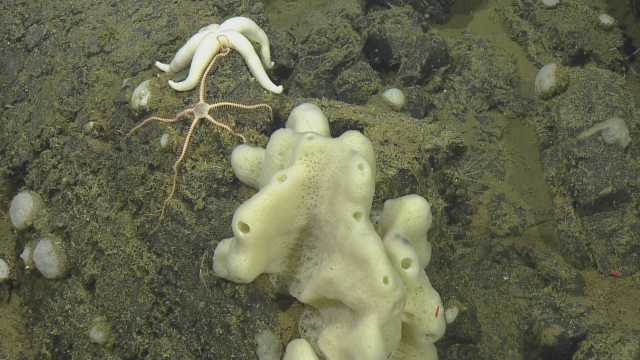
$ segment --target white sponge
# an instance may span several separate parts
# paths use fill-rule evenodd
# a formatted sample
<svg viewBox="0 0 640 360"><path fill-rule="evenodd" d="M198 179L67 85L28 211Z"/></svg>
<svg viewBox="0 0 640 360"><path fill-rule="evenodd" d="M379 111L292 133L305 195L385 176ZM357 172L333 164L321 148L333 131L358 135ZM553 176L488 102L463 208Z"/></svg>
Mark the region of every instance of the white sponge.
<svg viewBox="0 0 640 360"><path fill-rule="evenodd" d="M403 354L402 360L432 360L438 358L433 343L443 335L445 324L440 297L431 285L423 268L429 261L431 254L427 233L432 221L429 203L423 198L416 195L386 202L381 219L381 234L377 233L369 218L375 187L375 169L376 161L372 144L363 134L350 130L335 138L330 137L327 119L316 105L303 104L293 110L285 128L273 133L265 150L255 150L247 145L240 145L232 154L232 166L242 181L260 190L238 208L232 219L233 237L220 241L214 253L214 273L232 281L249 283L262 273L267 273L277 292L290 294L314 310L300 326L300 333L306 336L306 342L291 344L284 359L314 359L311 348L326 360L387 360L391 354Z"/></svg>
<svg viewBox="0 0 640 360"><path fill-rule="evenodd" d="M40 196L34 193L27 191L17 194L12 201L10 208L10 217L13 225L16 229L21 230L31 226L39 214L39 212L42 208L42 202Z"/></svg>
<svg viewBox="0 0 640 360"><path fill-rule="evenodd" d="M68 267L67 259L61 239L52 235L47 235L39 241L34 250L33 255L33 260L37 269L41 272L43 276L49 279L54 279L62 277L66 274Z"/></svg>

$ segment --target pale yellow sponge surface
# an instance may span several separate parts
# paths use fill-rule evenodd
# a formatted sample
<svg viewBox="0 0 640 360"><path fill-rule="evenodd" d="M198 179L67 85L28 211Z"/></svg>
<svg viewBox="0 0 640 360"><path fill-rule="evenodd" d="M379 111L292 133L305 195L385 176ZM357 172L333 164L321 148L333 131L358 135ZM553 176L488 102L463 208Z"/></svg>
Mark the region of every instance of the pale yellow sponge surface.
<svg viewBox="0 0 640 360"><path fill-rule="evenodd" d="M274 132L265 150L240 145L232 154L232 166L240 180L259 191L237 209L232 221L233 237L220 242L214 253L214 272L219 276L238 282L251 282L262 273L267 273L277 291L290 294L306 305L308 310L300 329L307 341L288 348L285 358L313 358L308 355L295 356L290 351L308 353L310 348L326 359L387 359L390 354L401 351L407 358L437 359L433 343L443 335L445 323L440 297L432 287L421 265L428 263L432 251L425 234L431 225L431 214L428 202L420 196L409 196L386 202L381 221L381 234L377 233L369 218L375 185L375 157L371 142L359 132L347 131L337 138L330 138L327 119L319 108L311 104L302 104L293 110L285 128Z"/></svg>

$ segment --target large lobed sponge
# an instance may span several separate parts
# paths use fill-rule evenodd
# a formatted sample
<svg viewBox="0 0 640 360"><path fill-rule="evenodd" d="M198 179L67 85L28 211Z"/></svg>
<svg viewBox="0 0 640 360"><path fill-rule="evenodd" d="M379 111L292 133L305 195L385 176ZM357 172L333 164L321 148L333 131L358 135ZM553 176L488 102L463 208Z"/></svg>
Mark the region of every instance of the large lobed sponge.
<svg viewBox="0 0 640 360"><path fill-rule="evenodd" d="M242 145L234 150L231 161L234 171L240 180L259 191L237 209L232 221L233 237L220 242L214 253L214 270L217 275L238 282L249 283L262 273L268 274L277 291L290 294L307 306L300 330L305 338L288 347L286 358L315 358L309 348L326 359L397 359L438 359L433 343L444 334L445 324L440 297L432 287L424 270L432 254L426 233L432 223L429 203L421 196L411 195L386 202L380 222L380 234L369 219L375 184L375 157L371 142L359 132L349 130L337 138L331 138L327 119L319 108L311 104L303 104L293 110L284 129L277 130L271 137L265 150Z"/></svg>

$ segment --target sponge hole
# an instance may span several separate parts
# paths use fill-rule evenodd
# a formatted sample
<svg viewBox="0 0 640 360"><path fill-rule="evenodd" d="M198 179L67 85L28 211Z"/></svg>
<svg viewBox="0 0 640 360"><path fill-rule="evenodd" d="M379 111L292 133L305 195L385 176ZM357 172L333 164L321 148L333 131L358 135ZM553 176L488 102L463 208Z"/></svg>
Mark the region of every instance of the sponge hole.
<svg viewBox="0 0 640 360"><path fill-rule="evenodd" d="M356 212L352 214L354 219L359 221L360 220L363 218L363 213L361 212Z"/></svg>
<svg viewBox="0 0 640 360"><path fill-rule="evenodd" d="M287 175L285 174L280 174L277 176L277 180L281 182L283 182L287 180Z"/></svg>
<svg viewBox="0 0 640 360"><path fill-rule="evenodd" d="M388 276L384 276L383 279L383 284L388 285L390 281Z"/></svg>
<svg viewBox="0 0 640 360"><path fill-rule="evenodd" d="M364 170L365 168L365 167L364 163L360 162L357 166L359 170Z"/></svg>
<svg viewBox="0 0 640 360"><path fill-rule="evenodd" d="M402 318L403 316L405 322L412 322L415 318L415 316L411 313L407 312L403 312L402 314Z"/></svg>
<svg viewBox="0 0 640 360"><path fill-rule="evenodd" d="M248 234L250 231L250 226L247 224L243 222L238 222L237 227L239 231L243 234Z"/></svg>
<svg viewBox="0 0 640 360"><path fill-rule="evenodd" d="M409 269L412 265L412 260L409 258L405 258L401 260L401 267L406 270L407 269Z"/></svg>
<svg viewBox="0 0 640 360"><path fill-rule="evenodd" d="M312 140L316 137L314 135L310 134L308 136L307 134L307 138L308 140Z"/></svg>

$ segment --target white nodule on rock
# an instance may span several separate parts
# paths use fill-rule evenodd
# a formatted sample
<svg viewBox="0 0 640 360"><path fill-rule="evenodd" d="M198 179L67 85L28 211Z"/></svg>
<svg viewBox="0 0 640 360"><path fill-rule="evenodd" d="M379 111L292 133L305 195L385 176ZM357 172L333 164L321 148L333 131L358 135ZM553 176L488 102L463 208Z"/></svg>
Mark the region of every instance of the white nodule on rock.
<svg viewBox="0 0 640 360"><path fill-rule="evenodd" d="M288 347L285 359L313 359L311 348L320 357L328 360L373 359L438 359L434 343L443 335L446 325L441 300L424 270L432 254L426 235L432 221L430 204L419 195L409 195L385 202L377 232L369 218L375 189L375 154L371 141L358 131L347 131L337 138L330 137L327 119L316 105L302 104L292 111L286 126L273 133L265 149L252 148L248 145L240 145L232 152L231 161L234 172L242 182L257 189L257 193L237 208L232 220L233 237L221 241L215 249L213 270L218 276L237 282L247 283L266 272L277 292L290 294L305 304L305 316L300 318L299 330L306 341ZM304 356L292 355L299 350Z"/></svg>
<svg viewBox="0 0 640 360"><path fill-rule="evenodd" d="M308 341L304 339L295 339L288 344L286 350L283 360L319 360Z"/></svg>
<svg viewBox="0 0 640 360"><path fill-rule="evenodd" d="M26 191L27 192L22 192L15 196L10 206L10 216L12 224L16 229L20 230L24 229L33 224L34 220L38 217L39 213L43 206L40 196L34 193Z"/></svg>
<svg viewBox="0 0 640 360"><path fill-rule="evenodd" d="M391 88L382 93L382 97L385 102L395 111L401 111L404 106L406 102L405 96L401 90L395 88Z"/></svg>
<svg viewBox="0 0 640 360"><path fill-rule="evenodd" d="M607 14L601 14L598 18L597 22L600 27L606 30L608 30L612 29L615 24L615 19L611 16Z"/></svg>
<svg viewBox="0 0 640 360"><path fill-rule="evenodd" d="M614 117L597 124L582 132L578 137L578 139L583 139L601 130L601 136L605 143L610 144L619 143L625 149L631 141L628 128L624 120L620 118Z"/></svg>
<svg viewBox="0 0 640 360"><path fill-rule="evenodd" d="M149 102L150 104L151 95L150 80L145 80L138 85L133 92L131 97L130 104L131 108L136 111L143 110L148 110Z"/></svg>
<svg viewBox="0 0 640 360"><path fill-rule="evenodd" d="M95 128L96 122L92 121L88 121L83 127L83 134L85 134L89 133Z"/></svg>
<svg viewBox="0 0 640 360"><path fill-rule="evenodd" d="M160 143L161 147L165 147L167 145L169 137L169 135L165 133L166 134L163 134L160 140Z"/></svg>
<svg viewBox="0 0 640 360"><path fill-rule="evenodd" d="M554 63L550 63L541 68L535 79L535 93L542 99L547 99L558 93L559 93L565 90L568 84L568 78L564 69L562 66L558 66Z"/></svg>
<svg viewBox="0 0 640 360"><path fill-rule="evenodd" d="M0 282L2 282L9 278L10 269L9 266L5 260L1 259L0 260Z"/></svg>
<svg viewBox="0 0 640 360"><path fill-rule="evenodd" d="M65 275L68 268L67 258L63 246L61 239L52 235L46 235L45 238L41 239L36 246L33 252L33 260L37 269L41 272L43 276L49 279L54 279L59 278Z"/></svg>
<svg viewBox="0 0 640 360"><path fill-rule="evenodd" d="M560 1L558 0L542 0L542 3L544 7L548 9L552 9L557 7Z"/></svg>
<svg viewBox="0 0 640 360"><path fill-rule="evenodd" d="M457 317L459 313L459 310L457 306L452 306L454 307L445 310L445 316L446 322L447 324L451 324Z"/></svg>
<svg viewBox="0 0 640 360"><path fill-rule="evenodd" d="M283 348L282 344L274 334L268 330L262 330L254 334L254 337L257 343L256 355L257 355L259 360L280 360Z"/></svg>
<svg viewBox="0 0 640 360"><path fill-rule="evenodd" d="M102 316L94 318L88 332L89 338L91 341L100 345L104 345L108 342L111 335L111 331L112 327L105 317Z"/></svg>

